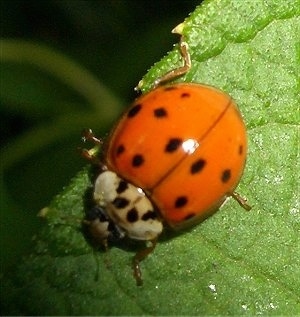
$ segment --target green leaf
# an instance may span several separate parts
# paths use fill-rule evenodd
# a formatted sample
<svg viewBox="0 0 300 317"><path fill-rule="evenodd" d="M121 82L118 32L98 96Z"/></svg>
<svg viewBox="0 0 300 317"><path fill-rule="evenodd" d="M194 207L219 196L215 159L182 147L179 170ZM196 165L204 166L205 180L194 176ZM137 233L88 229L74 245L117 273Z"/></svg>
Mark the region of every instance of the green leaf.
<svg viewBox="0 0 300 317"><path fill-rule="evenodd" d="M94 252L85 239L80 224L84 211L84 198L92 185L87 170L82 171L44 211L47 221L41 233L35 240L36 246L32 255L24 260L10 279L3 279L1 285L3 309L4 314L59 315L256 315L297 315L300 311L300 234L299 191L299 66L300 2L293 0L283 2L259 0L232 1L226 0L205 1L184 22L183 33L191 51L193 67L187 75L178 81L202 82L219 87L234 97L246 121L249 137L249 155L245 174L237 190L247 196L254 209L249 212L242 211L233 201L229 201L220 211L200 225L185 233L163 238L155 250L142 264L144 287L137 287L132 276L130 262L136 246L122 246L111 248L109 252ZM155 79L181 63L179 52L176 46L166 57L155 65L144 78L142 87L144 91L149 90Z"/></svg>

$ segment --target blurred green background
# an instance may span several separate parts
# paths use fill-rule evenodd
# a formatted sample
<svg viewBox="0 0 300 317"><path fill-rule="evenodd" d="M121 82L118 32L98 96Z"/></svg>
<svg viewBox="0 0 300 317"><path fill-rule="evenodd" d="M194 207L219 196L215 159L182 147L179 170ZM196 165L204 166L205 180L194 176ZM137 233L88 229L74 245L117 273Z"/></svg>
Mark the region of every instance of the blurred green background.
<svg viewBox="0 0 300 317"><path fill-rule="evenodd" d="M78 93L54 76L27 62L8 60L1 56L1 173L1 271L3 275L21 260L21 255L30 252L32 236L43 223L36 216L39 210L47 205L50 201L86 163L76 152L76 147L80 145L80 131L91 122L79 114L86 112L93 113L93 107ZM62 54L93 74L101 84L107 87L109 96L121 109L137 96L133 89L154 62L158 61L179 40L169 32L188 15L202 1L198 0L181 1L171 0L157 0L145 1L141 0L47 1L5 1L1 0L1 39L25 40L37 45L41 45ZM89 126L102 136L108 131L112 123L101 120L102 124ZM64 117L65 129L56 131L56 125ZM97 105L104 111L109 111L110 105L105 103ZM22 50L21 46L15 52L17 57ZM99 114L95 111L95 123Z"/></svg>

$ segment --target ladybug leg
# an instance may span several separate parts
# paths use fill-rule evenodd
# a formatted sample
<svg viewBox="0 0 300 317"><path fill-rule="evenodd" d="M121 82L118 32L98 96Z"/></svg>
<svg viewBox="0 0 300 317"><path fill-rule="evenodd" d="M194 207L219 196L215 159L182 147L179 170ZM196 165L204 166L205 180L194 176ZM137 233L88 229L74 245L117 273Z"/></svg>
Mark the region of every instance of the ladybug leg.
<svg viewBox="0 0 300 317"><path fill-rule="evenodd" d="M247 199L243 198L241 195L236 192L234 192L231 194L231 198L232 197L238 202L240 206L244 208L244 209L248 211L251 210L252 207L247 203Z"/></svg>
<svg viewBox="0 0 300 317"><path fill-rule="evenodd" d="M168 72L166 74L159 78L155 80L153 89L165 82L170 81L176 78L185 74L190 70L191 66L191 60L190 55L188 51L188 44L184 41L184 37L182 35L179 44L180 53L182 57L184 63L183 66L179 67ZM173 32L174 33L177 31Z"/></svg>
<svg viewBox="0 0 300 317"><path fill-rule="evenodd" d="M84 148L80 148L79 146L78 150L83 158L84 158L92 163L96 165L100 165L102 166L101 160L98 158L97 157L97 153L99 152L99 148L97 147L95 147L89 150ZM105 170L105 168L102 169Z"/></svg>
<svg viewBox="0 0 300 317"><path fill-rule="evenodd" d="M99 145L103 144L103 143L102 139L98 139L97 136L96 138L92 130L90 129L84 129L82 132L82 138L83 142L90 141L94 143L95 145Z"/></svg>
<svg viewBox="0 0 300 317"><path fill-rule="evenodd" d="M143 283L141 270L140 267L140 262L144 260L154 249L156 245L157 241L156 239L151 241L151 246L148 247L137 252L133 259L132 263L134 279L135 277L137 286L142 286Z"/></svg>
<svg viewBox="0 0 300 317"><path fill-rule="evenodd" d="M96 240L95 243L103 248L103 249L106 253L109 249L108 245L108 241L107 238L100 237L96 236L95 239ZM82 222L83 225L88 227L90 230L91 234L93 234L93 229L95 235L99 233L93 227L93 221L90 221L86 219L83 219Z"/></svg>
<svg viewBox="0 0 300 317"><path fill-rule="evenodd" d="M101 145L103 144L103 140L96 137L91 129L84 129L82 133L82 138L83 142L87 142L88 141L92 142L95 146L89 150L84 148L78 148L79 152L80 152L81 156L90 161L94 164L102 166L103 165L97 156L98 153Z"/></svg>

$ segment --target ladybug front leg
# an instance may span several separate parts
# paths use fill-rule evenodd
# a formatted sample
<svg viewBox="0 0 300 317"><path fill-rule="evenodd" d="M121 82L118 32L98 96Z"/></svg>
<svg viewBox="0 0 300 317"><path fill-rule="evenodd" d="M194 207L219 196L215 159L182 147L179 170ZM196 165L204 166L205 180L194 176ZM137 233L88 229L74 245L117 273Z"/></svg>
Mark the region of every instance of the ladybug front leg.
<svg viewBox="0 0 300 317"><path fill-rule="evenodd" d="M134 279L135 277L136 281L137 286L142 286L143 283L141 270L140 267L140 262L144 260L154 249L156 245L157 241L156 239L149 241L151 242L151 246L148 247L137 252L133 259L132 263Z"/></svg>
<svg viewBox="0 0 300 317"><path fill-rule="evenodd" d="M97 136L96 138L92 130L90 129L84 129L82 132L82 138L84 142L89 141L93 142L95 145L99 145L103 144L103 143L102 139L98 139Z"/></svg>
<svg viewBox="0 0 300 317"><path fill-rule="evenodd" d="M106 169L104 165L98 157L98 154L103 143L103 140L96 137L91 129L84 129L82 133L82 138L83 142L87 142L88 141L92 142L95 146L92 148L88 150L89 149L79 147L78 149L82 157L83 157L89 161L96 165L100 165L103 169L104 170Z"/></svg>

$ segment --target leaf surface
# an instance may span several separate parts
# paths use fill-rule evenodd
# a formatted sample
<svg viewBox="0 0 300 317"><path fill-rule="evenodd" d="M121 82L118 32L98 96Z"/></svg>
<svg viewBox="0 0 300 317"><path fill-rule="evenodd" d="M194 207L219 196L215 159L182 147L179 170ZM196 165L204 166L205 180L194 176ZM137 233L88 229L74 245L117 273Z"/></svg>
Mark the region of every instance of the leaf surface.
<svg viewBox="0 0 300 317"><path fill-rule="evenodd" d="M142 264L144 287L136 287L132 274L130 263L135 247L112 247L108 253L93 252L83 235L80 224L84 211L84 196L92 186L87 170L82 171L61 194L56 197L47 209L47 223L35 241L36 247L32 255L25 259L11 279L2 279L1 296L5 298L4 313L42 315L230 315L296 315L300 313L300 235L299 188L299 112L300 2L291 0L282 2L257 0L233 1L205 1L185 21L183 32L191 51L193 67L187 75L178 81L201 82L218 87L229 93L237 102L247 125L249 137L249 155L245 173L237 191L247 197L253 208L250 212L243 211L231 200L216 214L188 232L161 241L154 252ZM143 79L142 91L148 91L155 79L181 63L177 47L154 66Z"/></svg>

